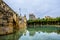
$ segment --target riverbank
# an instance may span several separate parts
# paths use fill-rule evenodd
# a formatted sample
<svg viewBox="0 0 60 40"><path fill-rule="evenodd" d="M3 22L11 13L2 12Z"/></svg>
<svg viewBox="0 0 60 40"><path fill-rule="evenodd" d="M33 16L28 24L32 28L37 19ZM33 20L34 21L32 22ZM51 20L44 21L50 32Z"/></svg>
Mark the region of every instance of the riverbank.
<svg viewBox="0 0 60 40"><path fill-rule="evenodd" d="M47 32L50 33L50 32L56 32L56 33L60 33L60 27L52 27L51 25L49 28L48 26L43 26L43 27L35 27L35 28L33 27L27 28L28 29L28 31L34 32L33 31L42 31L42 32ZM33 31L32 31L33 30Z"/></svg>
<svg viewBox="0 0 60 40"><path fill-rule="evenodd" d="M60 29L60 25L27 25L28 28L32 27L33 28L37 27L35 28L40 27L44 27L42 26L51 27L59 27Z"/></svg>

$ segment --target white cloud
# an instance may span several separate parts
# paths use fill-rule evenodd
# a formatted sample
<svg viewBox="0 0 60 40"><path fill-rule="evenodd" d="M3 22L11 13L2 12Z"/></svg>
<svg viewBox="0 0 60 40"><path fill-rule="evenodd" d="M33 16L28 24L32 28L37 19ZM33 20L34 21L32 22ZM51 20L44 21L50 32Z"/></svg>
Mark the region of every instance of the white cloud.
<svg viewBox="0 0 60 40"><path fill-rule="evenodd" d="M55 14L58 16L60 16L60 15L58 15L60 12L59 9L60 11L60 0L4 0L10 7L19 13L19 8L21 8L21 13L25 14L26 13L27 14L33 12L36 16L41 17L43 17L45 15L56 16L51 14ZM40 15L39 16L39 14L40 14ZM57 13L58 13L58 14L57 14Z"/></svg>

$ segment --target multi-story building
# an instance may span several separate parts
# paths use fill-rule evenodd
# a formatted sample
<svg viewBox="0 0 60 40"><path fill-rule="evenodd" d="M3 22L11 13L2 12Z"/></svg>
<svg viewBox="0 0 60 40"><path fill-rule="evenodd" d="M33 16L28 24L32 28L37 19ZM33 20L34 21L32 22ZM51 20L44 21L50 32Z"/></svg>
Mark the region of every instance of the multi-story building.
<svg viewBox="0 0 60 40"><path fill-rule="evenodd" d="M46 17L44 18L49 20L53 18L49 16L44 16Z"/></svg>
<svg viewBox="0 0 60 40"><path fill-rule="evenodd" d="M49 16L45 16L45 18L50 19L48 18L52 18Z"/></svg>
<svg viewBox="0 0 60 40"><path fill-rule="evenodd" d="M29 20L35 20L36 18L34 14L32 13L33 14L29 14Z"/></svg>

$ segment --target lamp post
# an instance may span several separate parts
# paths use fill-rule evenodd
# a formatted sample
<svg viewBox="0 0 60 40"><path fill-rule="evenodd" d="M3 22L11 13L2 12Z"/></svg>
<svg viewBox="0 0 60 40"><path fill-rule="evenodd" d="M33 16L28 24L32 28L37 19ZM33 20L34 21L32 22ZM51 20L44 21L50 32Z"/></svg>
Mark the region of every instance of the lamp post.
<svg viewBox="0 0 60 40"><path fill-rule="evenodd" d="M19 8L20 14L19 14L21 17L21 8Z"/></svg>

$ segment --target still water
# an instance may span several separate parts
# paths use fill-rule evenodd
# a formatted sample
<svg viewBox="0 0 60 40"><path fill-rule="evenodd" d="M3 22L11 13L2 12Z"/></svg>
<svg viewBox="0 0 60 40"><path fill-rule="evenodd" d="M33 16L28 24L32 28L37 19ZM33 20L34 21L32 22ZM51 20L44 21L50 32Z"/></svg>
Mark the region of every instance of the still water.
<svg viewBox="0 0 60 40"><path fill-rule="evenodd" d="M59 32L60 28L56 27L42 27L44 28L41 27L39 28L28 28L28 29L25 34L24 32L23 35L18 39L21 40L60 40L60 30Z"/></svg>
<svg viewBox="0 0 60 40"><path fill-rule="evenodd" d="M36 32L32 35L31 36L29 31L27 31L25 35L24 33L20 38L19 40L60 40L60 34L58 34L54 32L50 33L44 32L39 31L41 32Z"/></svg>
<svg viewBox="0 0 60 40"><path fill-rule="evenodd" d="M60 40L60 28L58 27L40 27L38 28L33 28L21 29L23 30L19 29L21 30L17 32L16 33L7 35L1 36L0 35L0 40Z"/></svg>

